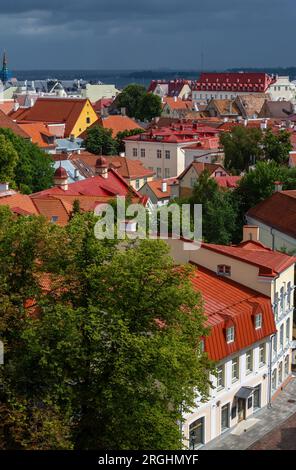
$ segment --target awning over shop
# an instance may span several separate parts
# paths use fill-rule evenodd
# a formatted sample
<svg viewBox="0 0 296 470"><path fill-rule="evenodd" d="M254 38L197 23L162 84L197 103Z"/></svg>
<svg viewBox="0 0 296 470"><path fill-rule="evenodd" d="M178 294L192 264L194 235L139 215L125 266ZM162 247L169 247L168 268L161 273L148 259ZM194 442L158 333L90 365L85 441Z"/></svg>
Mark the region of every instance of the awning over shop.
<svg viewBox="0 0 296 470"><path fill-rule="evenodd" d="M240 398L245 399L249 398L250 395L252 395L254 388L252 387L241 387L237 392L235 395L236 398Z"/></svg>

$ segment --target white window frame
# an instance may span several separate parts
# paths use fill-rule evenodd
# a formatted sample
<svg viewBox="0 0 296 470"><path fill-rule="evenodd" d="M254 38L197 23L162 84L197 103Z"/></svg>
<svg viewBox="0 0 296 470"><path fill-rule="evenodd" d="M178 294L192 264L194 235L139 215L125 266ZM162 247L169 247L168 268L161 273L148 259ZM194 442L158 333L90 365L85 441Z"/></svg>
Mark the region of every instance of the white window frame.
<svg viewBox="0 0 296 470"><path fill-rule="evenodd" d="M266 345L265 343L261 343L259 346L259 367L263 367L266 363ZM261 357L263 351L263 361L261 361Z"/></svg>
<svg viewBox="0 0 296 470"><path fill-rule="evenodd" d="M227 344L233 343L235 339L235 327L233 326L231 326L226 328L226 340Z"/></svg>
<svg viewBox="0 0 296 470"><path fill-rule="evenodd" d="M218 367L217 368L217 391L219 391L225 388L225 366L224 364Z"/></svg>
<svg viewBox="0 0 296 470"><path fill-rule="evenodd" d="M251 349L246 352L246 374L248 374L252 373L254 368L253 351L252 349ZM250 359L250 368L248 368L248 356Z"/></svg>
<svg viewBox="0 0 296 470"><path fill-rule="evenodd" d="M256 314L255 315L255 329L257 330L262 328L262 323L263 317L261 312Z"/></svg>
<svg viewBox="0 0 296 470"><path fill-rule="evenodd" d="M236 358L232 359L231 371L232 383L237 382L239 380L240 372L239 361L239 357L237 356ZM234 376L234 371L236 367L237 374L235 375Z"/></svg>

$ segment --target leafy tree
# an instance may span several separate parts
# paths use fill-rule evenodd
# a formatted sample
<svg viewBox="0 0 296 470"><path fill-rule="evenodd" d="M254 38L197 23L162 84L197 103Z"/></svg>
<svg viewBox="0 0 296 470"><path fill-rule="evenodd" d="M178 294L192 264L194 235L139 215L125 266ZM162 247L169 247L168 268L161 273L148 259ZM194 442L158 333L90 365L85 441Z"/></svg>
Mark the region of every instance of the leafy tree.
<svg viewBox="0 0 296 470"><path fill-rule="evenodd" d="M98 125L93 126L87 129L87 135L85 141L85 146L88 151L95 154L100 155L116 155L118 152L117 144L116 140L112 137L112 129L106 129Z"/></svg>
<svg viewBox="0 0 296 470"><path fill-rule="evenodd" d="M289 152L293 149L290 140L290 134L285 130L281 130L278 134L274 134L270 129L265 132L263 139L263 151L266 159L272 160L281 165L288 163L289 159Z"/></svg>
<svg viewBox="0 0 296 470"><path fill-rule="evenodd" d="M211 178L208 171L204 171L199 177L197 182L194 187L192 196L190 199L191 204L202 204L202 210L203 236L206 241L211 243L228 244L236 239L237 233L237 212L238 210L236 201L233 197L232 193L228 191L220 190L217 183L214 178Z"/></svg>
<svg viewBox="0 0 296 470"><path fill-rule="evenodd" d="M282 181L284 174L283 168L282 168L273 161L271 162L258 162L254 170L252 170L245 174L239 183L235 193L237 195L240 202L240 210L242 217L249 208L254 206L263 200L271 196L274 191L276 181Z"/></svg>
<svg viewBox="0 0 296 470"><path fill-rule="evenodd" d="M262 150L261 146L262 134L262 130L255 128L249 128L241 126L237 126L229 133L222 133L220 137L220 142L224 149L225 159L225 164L226 168L234 171L235 172L245 171L259 159L262 158Z"/></svg>
<svg viewBox="0 0 296 470"><path fill-rule="evenodd" d="M118 108L117 109L125 108L128 116L136 118L139 109L139 105L144 94L146 94L146 89L144 86L137 84L128 84L123 90L116 98L114 105Z"/></svg>
<svg viewBox="0 0 296 470"><path fill-rule="evenodd" d="M118 132L116 138L118 146L118 152L124 152L125 150L125 145L123 141L127 137L140 134L144 132L145 132L144 129L139 128L139 129L126 130L124 131Z"/></svg>
<svg viewBox="0 0 296 470"><path fill-rule="evenodd" d="M199 347L200 337L206 334L199 293L194 291L190 283L191 267L176 268L168 254L168 248L162 241L144 241L117 249L115 241L100 241L93 236L96 219L92 214L75 214L65 228L48 223L41 217L20 217L16 220L7 209L0 208L0 335L5 344L5 366L0 366L0 379L4 386L0 391L1 424L0 422L1 449L60 449L67 448L92 449L175 449L180 447L180 435L178 422L181 418L181 405L184 412L193 404L197 389L203 398L207 395L208 375L211 365Z"/></svg>
<svg viewBox="0 0 296 470"><path fill-rule="evenodd" d="M149 121L156 117L160 115L162 110L161 99L157 96L147 92L144 86L136 84L130 84L118 95L115 101L115 105L118 109L122 108L126 108L127 115L134 118L144 121L146 120Z"/></svg>
<svg viewBox="0 0 296 470"><path fill-rule="evenodd" d="M17 187L24 192L29 193L40 191L51 187L53 183L53 176L54 172L53 163L49 155L44 152L28 140L16 135L9 129L0 128L0 135L5 137L11 144L18 156L17 164L14 167L12 179Z"/></svg>
<svg viewBox="0 0 296 470"><path fill-rule="evenodd" d="M19 157L11 142L5 136L0 134L0 181L4 182L8 182L12 183L14 179L15 174L15 170Z"/></svg>
<svg viewBox="0 0 296 470"><path fill-rule="evenodd" d="M161 115L162 110L162 106L161 99L159 96L155 95L152 93L148 93L146 92L141 98L139 104L138 109L135 117L141 121L150 121L154 118Z"/></svg>

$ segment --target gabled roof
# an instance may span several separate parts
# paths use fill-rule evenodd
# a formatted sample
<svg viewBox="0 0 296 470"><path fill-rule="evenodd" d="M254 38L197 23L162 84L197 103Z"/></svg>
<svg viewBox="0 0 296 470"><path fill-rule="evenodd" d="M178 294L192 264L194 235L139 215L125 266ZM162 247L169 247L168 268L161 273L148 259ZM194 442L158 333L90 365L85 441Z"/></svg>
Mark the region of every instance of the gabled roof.
<svg viewBox="0 0 296 470"><path fill-rule="evenodd" d="M238 95L235 100L237 105L241 112L243 117L246 118L251 118L255 116L258 116L261 110L266 98L266 95L262 93L263 94L257 93L259 94L254 94Z"/></svg>
<svg viewBox="0 0 296 470"><path fill-rule="evenodd" d="M182 79L176 79L174 80L152 80L148 88L148 92L154 92L156 88L158 85L167 87L167 96L178 96L181 92L184 86L186 85L191 86L191 82L190 80Z"/></svg>
<svg viewBox="0 0 296 470"><path fill-rule="evenodd" d="M72 210L72 205L60 199L52 197L53 198L49 197L41 198L42 197L33 199L39 213L44 216L47 220L58 224L59 225L66 225L69 219L69 216Z"/></svg>
<svg viewBox="0 0 296 470"><path fill-rule="evenodd" d="M27 109L27 110L17 117L18 120L35 121L39 121L47 123L65 123L65 135L69 136L79 117L85 105L89 101L88 99L64 98L38 98L33 107Z"/></svg>
<svg viewBox="0 0 296 470"><path fill-rule="evenodd" d="M207 319L206 323L210 328L210 332L209 336L205 338L205 350L212 360L218 361L267 337L276 332L276 329L270 299L260 293L239 284L229 279L219 277L217 274L197 264L197 268L192 281L193 288L197 291L201 292L204 302L205 315ZM225 328L230 324L235 326L235 337L232 343L227 344L225 334ZM262 313L262 328L255 330L254 323L254 315L257 313Z"/></svg>
<svg viewBox="0 0 296 470"><path fill-rule="evenodd" d="M213 107L215 108L219 116L230 116L228 115L238 116L240 113L240 111L234 100L226 99L212 99L209 103L206 109L209 110Z"/></svg>
<svg viewBox="0 0 296 470"><path fill-rule="evenodd" d="M163 108L165 105L169 106L170 109L175 110L189 110L191 111L193 107L192 101L190 100L183 100L177 97L168 97L170 96L163 98Z"/></svg>
<svg viewBox="0 0 296 470"><path fill-rule="evenodd" d="M289 101L268 101L266 100L262 106L262 108L260 111L259 116L262 117L268 117L278 119L289 119L289 115L292 115L294 109L292 103Z"/></svg>
<svg viewBox="0 0 296 470"><path fill-rule="evenodd" d="M28 134L16 123L7 115L1 110L0 111L0 128L4 128L9 129L15 134L26 139L30 138Z"/></svg>
<svg viewBox="0 0 296 470"><path fill-rule="evenodd" d="M204 171L208 171L211 176L212 174L216 172L214 171L221 170L224 172L228 175L227 171L226 171L222 165L209 163L198 162L192 161L178 177L177 179L180 180L184 177L187 172L192 168L194 168L197 174L199 175Z"/></svg>
<svg viewBox="0 0 296 470"><path fill-rule="evenodd" d="M105 158L110 168L114 168L123 178L128 179L133 179L146 177L153 176L155 172L144 167L144 166L140 160L132 160L125 157L117 156L106 156Z"/></svg>
<svg viewBox="0 0 296 470"><path fill-rule="evenodd" d="M276 192L269 197L252 208L247 212L247 216L251 217L292 237L292 238L296 238L296 190L288 190L284 191Z"/></svg>
<svg viewBox="0 0 296 470"><path fill-rule="evenodd" d="M236 245L230 245L232 246L202 243L202 248L222 254L249 264L251 264L259 268L259 276L266 277L277 277L281 272L296 263L296 258L280 252L271 250L258 241L253 241L249 240Z"/></svg>
<svg viewBox="0 0 296 470"><path fill-rule="evenodd" d="M5 113L4 114L8 115L14 108L15 103L14 100L6 100L4 101L0 101L0 110Z"/></svg>
<svg viewBox="0 0 296 470"><path fill-rule="evenodd" d="M0 195L0 206L7 206L14 212L18 214L28 214L26 215L32 214L37 215L38 211L35 206L29 195L27 195L10 191L8 195Z"/></svg>
<svg viewBox="0 0 296 470"><path fill-rule="evenodd" d="M63 189L60 187L54 187L31 195L32 198L41 198L45 196L58 195L67 196L65 195L76 196L101 196L107 198L113 197L117 195L122 196L126 196L130 194L137 197L140 197L138 193L130 187L126 181L113 169L108 169L108 178L104 178L103 176L99 175L75 182L68 185L68 189Z"/></svg>
<svg viewBox="0 0 296 470"><path fill-rule="evenodd" d="M171 177L173 178L161 179L153 180L146 183L145 183L155 195L157 199L162 200L160 199L165 199L170 198L171 194L171 190L170 186L176 182L178 178ZM162 190L162 182L166 182L167 184L167 189L164 193Z"/></svg>
<svg viewBox="0 0 296 470"><path fill-rule="evenodd" d="M30 136L32 142L36 144L41 148L55 147L56 146L54 142L49 143L49 139L53 140L54 136L50 132L46 124L42 122L36 122L32 123L26 122L21 122L17 125L22 129Z"/></svg>

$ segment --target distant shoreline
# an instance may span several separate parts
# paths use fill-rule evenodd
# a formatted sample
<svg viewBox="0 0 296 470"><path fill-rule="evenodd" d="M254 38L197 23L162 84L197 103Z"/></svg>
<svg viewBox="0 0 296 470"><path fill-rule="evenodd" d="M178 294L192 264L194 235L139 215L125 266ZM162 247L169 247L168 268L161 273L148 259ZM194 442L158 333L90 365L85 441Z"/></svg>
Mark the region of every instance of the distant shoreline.
<svg viewBox="0 0 296 470"><path fill-rule="evenodd" d="M170 80L179 78L182 79L186 78L193 80L197 80L200 74L200 70L175 70L171 69L147 70L97 70L69 69L63 70L47 69L33 70L14 70L13 74L19 81L30 80L43 80L50 79L67 80L82 79L91 82L101 81L104 83L112 83L121 88L130 83L138 83L147 86L152 79L159 79ZM289 75L291 80L296 80L296 67L279 68L276 67L272 68L232 68L225 71L248 71L253 72L262 71L270 74L285 75ZM211 72L216 70L207 70Z"/></svg>

